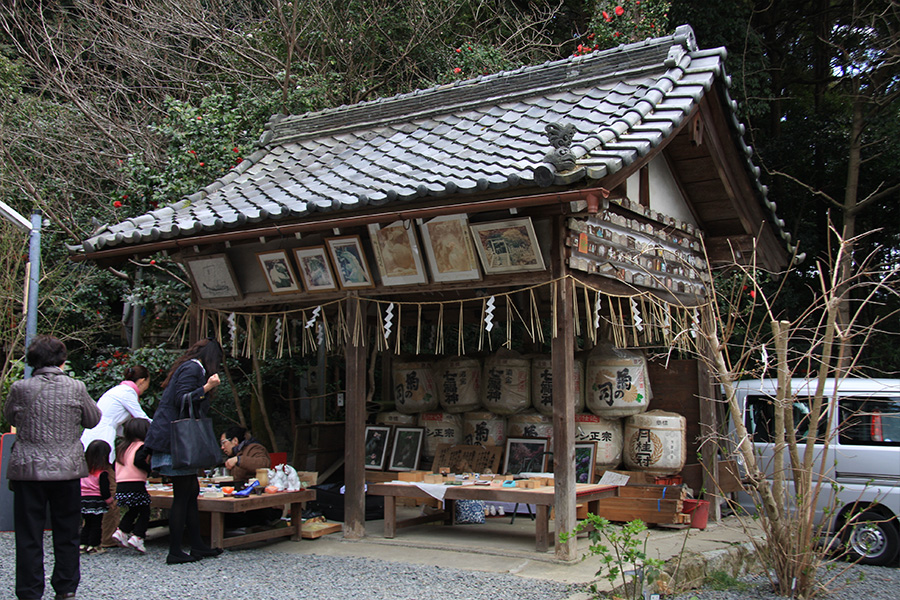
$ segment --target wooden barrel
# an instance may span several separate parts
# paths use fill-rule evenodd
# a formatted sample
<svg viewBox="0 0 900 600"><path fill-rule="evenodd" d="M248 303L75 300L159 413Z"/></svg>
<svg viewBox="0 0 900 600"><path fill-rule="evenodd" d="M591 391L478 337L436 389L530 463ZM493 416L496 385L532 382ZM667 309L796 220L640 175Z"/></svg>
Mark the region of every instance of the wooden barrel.
<svg viewBox="0 0 900 600"><path fill-rule="evenodd" d="M596 442L595 469L597 473L610 469L615 469L621 464L623 451L623 421L619 419L610 420L593 414L583 414L575 414L576 442Z"/></svg>
<svg viewBox="0 0 900 600"><path fill-rule="evenodd" d="M405 414L415 414L437 410L439 405L432 363L421 361L415 362L395 362L393 366L393 377L395 404L396 410Z"/></svg>
<svg viewBox="0 0 900 600"><path fill-rule="evenodd" d="M482 387L483 408L497 414L510 415L524 411L531 407L530 368L530 361L524 358L514 357L493 356L485 359Z"/></svg>
<svg viewBox="0 0 900 600"><path fill-rule="evenodd" d="M684 416L669 412L655 410L629 417L625 420L624 435L625 439L624 452L624 461L627 468L657 475L670 475L680 472L684 467L686 460L686 420Z"/></svg>
<svg viewBox="0 0 900 600"><path fill-rule="evenodd" d="M553 381L552 362L550 356L539 356L532 359L531 366L532 396L532 403L535 410L544 415L553 416L553 400L552 391ZM575 366L573 374L575 390L574 405L576 414L584 411L584 362L575 359Z"/></svg>
<svg viewBox="0 0 900 600"><path fill-rule="evenodd" d="M586 406L589 411L599 416L609 419L625 417L647 411L650 398L650 390L648 381L645 356L640 352L618 349L607 343L599 346L589 355L586 365Z"/></svg>
<svg viewBox="0 0 900 600"><path fill-rule="evenodd" d="M489 411L473 411L464 414L463 423L463 443L467 445L504 446L506 439L506 417L495 414Z"/></svg>
<svg viewBox="0 0 900 600"><path fill-rule="evenodd" d="M441 408L447 413L463 413L478 410L481 406L481 387L482 367L479 359L461 357L441 361L438 366L438 395Z"/></svg>
<svg viewBox="0 0 900 600"><path fill-rule="evenodd" d="M418 425L426 430L423 448L423 456L432 459L436 455L436 451L439 445L444 444L457 445L461 443L463 438L463 420L461 415L442 412L427 412L418 415Z"/></svg>

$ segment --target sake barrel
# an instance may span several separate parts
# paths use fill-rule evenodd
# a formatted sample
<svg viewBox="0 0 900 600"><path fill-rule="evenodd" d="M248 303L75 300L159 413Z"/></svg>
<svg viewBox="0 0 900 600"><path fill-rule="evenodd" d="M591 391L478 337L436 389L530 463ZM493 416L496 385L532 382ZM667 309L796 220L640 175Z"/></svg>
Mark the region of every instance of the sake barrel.
<svg viewBox="0 0 900 600"><path fill-rule="evenodd" d="M593 414L583 413L575 415L575 442L596 442L595 473L618 467L622 460L623 444L623 423L621 419L610 420Z"/></svg>
<svg viewBox="0 0 900 600"><path fill-rule="evenodd" d="M552 416L553 412L552 394L553 382L552 364L550 356L540 356L532 359L531 366L532 396L532 403L534 408L543 415ZM573 374L575 391L574 398L575 414L584 412L584 365L582 361L576 359Z"/></svg>
<svg viewBox="0 0 900 600"><path fill-rule="evenodd" d="M589 355L586 365L586 406L589 411L607 419L625 417L646 411L651 397L646 368L646 359L641 352L618 349L607 343L599 346Z"/></svg>
<svg viewBox="0 0 900 600"><path fill-rule="evenodd" d="M439 406L432 363L421 362L395 362L393 366L393 379L396 411L406 414L415 414L437 410Z"/></svg>
<svg viewBox="0 0 900 600"><path fill-rule="evenodd" d="M668 475L680 472L684 467L686 460L686 418L679 414L655 410L631 416L625 420L624 433L624 462L628 469L643 471L655 475Z"/></svg>
<svg viewBox="0 0 900 600"><path fill-rule="evenodd" d="M400 413L399 411L387 411L376 414L376 424L385 425L416 426L417 422L417 416Z"/></svg>
<svg viewBox="0 0 900 600"><path fill-rule="evenodd" d="M530 361L524 358L500 356L493 356L485 359L483 386L483 408L497 414L509 415L521 412L531 407L530 386Z"/></svg>
<svg viewBox="0 0 900 600"><path fill-rule="evenodd" d="M467 445L504 446L506 439L506 418L488 411L474 411L463 414L463 443Z"/></svg>
<svg viewBox="0 0 900 600"><path fill-rule="evenodd" d="M441 408L447 413L463 413L476 410L481 407L481 362L476 359L462 357L444 360L439 365L438 395Z"/></svg>
<svg viewBox="0 0 900 600"><path fill-rule="evenodd" d="M551 417L533 411L529 411L512 415L507 418L507 437L514 438L552 438L552 431L553 429Z"/></svg>
<svg viewBox="0 0 900 600"><path fill-rule="evenodd" d="M457 445L461 443L463 438L463 420L461 415L442 412L428 412L419 414L418 419L419 426L425 428L425 436L422 454L429 459L433 458L439 445L444 444Z"/></svg>

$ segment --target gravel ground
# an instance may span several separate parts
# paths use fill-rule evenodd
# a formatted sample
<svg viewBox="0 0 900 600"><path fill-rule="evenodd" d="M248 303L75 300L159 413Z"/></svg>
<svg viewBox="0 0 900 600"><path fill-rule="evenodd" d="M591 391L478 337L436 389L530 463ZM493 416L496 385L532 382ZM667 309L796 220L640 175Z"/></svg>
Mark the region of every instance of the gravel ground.
<svg viewBox="0 0 900 600"><path fill-rule="evenodd" d="M398 563L368 559L297 555L269 551L265 547L229 550L219 557L183 565L166 565L167 543L164 539L148 542L146 556L130 550L116 548L99 555L82 555L78 598L89 600L111 599L122 600L198 599L223 598L227 600L350 600L561 600L569 596L569 586L558 582L537 580L513 576ZM14 598L14 535L0 531L0 597ZM52 570L51 539L45 534L45 569L48 580L44 597L50 598L54 595L48 579Z"/></svg>
<svg viewBox="0 0 900 600"><path fill-rule="evenodd" d="M853 565L837 562L831 572L821 571L819 579L823 583L845 570L836 581L827 584L828 592L818 596L824 600L894 600L900 597L900 569L893 567L877 567L861 565ZM689 600L693 598L700 600L784 600L783 596L777 596L772 590L768 579L762 574L741 578L742 585L739 589L719 590L698 590L673 597L666 600Z"/></svg>

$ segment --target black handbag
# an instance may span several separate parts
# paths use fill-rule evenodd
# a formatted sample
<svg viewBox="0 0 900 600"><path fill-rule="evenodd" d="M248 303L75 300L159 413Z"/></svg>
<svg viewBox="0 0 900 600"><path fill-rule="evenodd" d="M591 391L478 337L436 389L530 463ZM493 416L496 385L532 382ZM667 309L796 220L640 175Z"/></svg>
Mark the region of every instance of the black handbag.
<svg viewBox="0 0 900 600"><path fill-rule="evenodd" d="M211 418L195 418L190 394L185 394L181 400L181 410L180 414L184 414L184 403L188 404L188 418L171 421L171 444L172 466L176 469L206 469L214 466L221 462L221 453L220 444L215 435Z"/></svg>

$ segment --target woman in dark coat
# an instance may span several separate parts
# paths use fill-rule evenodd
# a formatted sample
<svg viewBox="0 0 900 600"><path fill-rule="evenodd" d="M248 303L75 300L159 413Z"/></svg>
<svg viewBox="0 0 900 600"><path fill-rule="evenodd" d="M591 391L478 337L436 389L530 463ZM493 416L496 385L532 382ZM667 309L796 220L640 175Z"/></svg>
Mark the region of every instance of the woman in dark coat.
<svg viewBox="0 0 900 600"><path fill-rule="evenodd" d="M195 418L207 417L210 401L210 393L221 383L217 372L221 365L223 353L219 344L214 340L204 339L193 344L184 355L175 362L162 386L164 391L145 440L145 445L152 450L152 468L170 479L173 484L173 503L169 513L170 548L166 564L177 564L193 562L205 557L216 556L223 551L219 548L211 548L204 543L200 535L198 502L199 484L196 469L177 469L172 466L170 437L171 421L187 417L187 410L182 414L181 407L183 398L193 404ZM190 554L185 553L181 545L186 532L191 549Z"/></svg>
<svg viewBox="0 0 900 600"><path fill-rule="evenodd" d="M17 431L8 466L8 476L14 495L14 523L16 539L16 595L20 600L42 598L45 586L43 555L43 530L49 505L55 561L51 582L57 599L74 598L80 579L79 547L81 518L80 479L88 474L80 438L83 428L92 428L100 421L101 411L88 393L84 384L66 375L62 369L67 357L66 347L58 338L42 335L35 338L27 348L26 361L35 369L31 378L14 382L7 397L4 413L7 420Z"/></svg>

